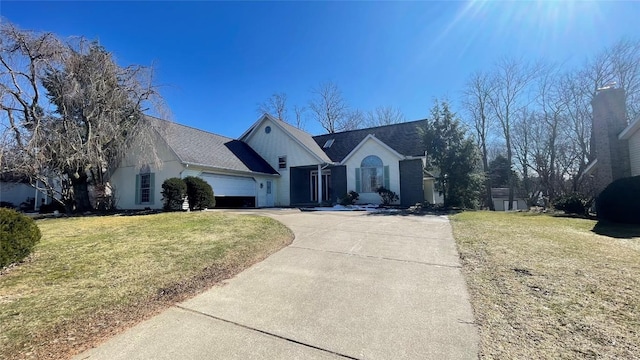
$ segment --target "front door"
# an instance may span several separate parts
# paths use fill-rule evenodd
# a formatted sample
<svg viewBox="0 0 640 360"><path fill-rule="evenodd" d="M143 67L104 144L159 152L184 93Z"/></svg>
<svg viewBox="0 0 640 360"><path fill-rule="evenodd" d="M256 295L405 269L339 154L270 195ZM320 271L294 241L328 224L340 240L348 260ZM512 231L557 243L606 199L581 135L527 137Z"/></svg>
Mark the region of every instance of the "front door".
<svg viewBox="0 0 640 360"><path fill-rule="evenodd" d="M322 201L330 201L330 195L331 186L330 188L331 176L331 170L322 170ZM311 195L311 202L318 202L318 171L311 171L311 179L310 183L311 183L310 189Z"/></svg>

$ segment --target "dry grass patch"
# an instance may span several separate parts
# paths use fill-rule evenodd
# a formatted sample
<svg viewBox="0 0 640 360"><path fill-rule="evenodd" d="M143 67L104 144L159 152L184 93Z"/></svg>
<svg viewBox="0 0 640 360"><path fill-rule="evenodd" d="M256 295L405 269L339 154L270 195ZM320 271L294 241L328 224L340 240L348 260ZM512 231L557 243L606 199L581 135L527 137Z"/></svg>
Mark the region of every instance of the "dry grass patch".
<svg viewBox="0 0 640 360"><path fill-rule="evenodd" d="M592 231L597 222L592 220L555 217L524 213L466 212L451 216L456 241L459 249L481 338L479 357L489 359L640 359L640 237L610 237L599 235ZM639 234L640 228L626 229L629 234ZM625 233L611 228L611 233Z"/></svg>
<svg viewBox="0 0 640 360"><path fill-rule="evenodd" d="M285 226L269 218L210 212L193 213L170 213L141 216L120 216L50 219L37 221L44 237L26 262L0 275L0 358L65 358L181 300L198 293L219 281L232 276L291 242L293 235Z"/></svg>

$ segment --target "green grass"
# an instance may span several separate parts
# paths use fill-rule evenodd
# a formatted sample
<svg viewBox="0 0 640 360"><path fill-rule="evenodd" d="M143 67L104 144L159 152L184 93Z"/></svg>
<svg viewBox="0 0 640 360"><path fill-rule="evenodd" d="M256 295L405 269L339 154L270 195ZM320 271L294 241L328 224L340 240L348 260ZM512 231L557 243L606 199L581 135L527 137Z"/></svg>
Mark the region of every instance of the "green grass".
<svg viewBox="0 0 640 360"><path fill-rule="evenodd" d="M480 334L480 359L627 359L640 358L640 238L632 236L639 233L640 227L596 225L596 221L528 213L464 212L451 217L455 237L460 254ZM625 236L611 237L597 234L606 233Z"/></svg>
<svg viewBox="0 0 640 360"><path fill-rule="evenodd" d="M289 243L294 238L290 230L274 220L264 217L242 216L211 212L171 213L141 216L121 216L85 217L41 220L37 222L43 235L33 254L25 263L5 271L0 277L0 358L62 358L120 330L174 303L199 292L221 280L230 277Z"/></svg>

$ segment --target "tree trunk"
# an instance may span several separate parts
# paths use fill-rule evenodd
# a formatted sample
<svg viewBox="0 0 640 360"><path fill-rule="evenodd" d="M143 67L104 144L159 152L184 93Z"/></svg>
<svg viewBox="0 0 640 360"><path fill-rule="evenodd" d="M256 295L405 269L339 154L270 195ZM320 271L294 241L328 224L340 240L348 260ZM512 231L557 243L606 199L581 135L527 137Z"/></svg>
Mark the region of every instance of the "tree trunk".
<svg viewBox="0 0 640 360"><path fill-rule="evenodd" d="M84 171L79 171L69 176L71 180L73 191L73 202L75 206L75 211L80 213L93 210L90 200L89 196L88 177Z"/></svg>
<svg viewBox="0 0 640 360"><path fill-rule="evenodd" d="M492 184L491 178L489 172L488 160L487 153L486 144L483 140L482 147L482 157L483 167L484 173L486 177L485 184L485 205L489 210L494 211L495 207L493 202L491 190Z"/></svg>
<svg viewBox="0 0 640 360"><path fill-rule="evenodd" d="M508 163L510 167L509 170L507 180L508 178L509 195L508 199L509 203L508 206L508 210L513 210L514 190L514 182L513 173L511 168L512 164L512 158L511 141L510 136L506 136L507 156Z"/></svg>

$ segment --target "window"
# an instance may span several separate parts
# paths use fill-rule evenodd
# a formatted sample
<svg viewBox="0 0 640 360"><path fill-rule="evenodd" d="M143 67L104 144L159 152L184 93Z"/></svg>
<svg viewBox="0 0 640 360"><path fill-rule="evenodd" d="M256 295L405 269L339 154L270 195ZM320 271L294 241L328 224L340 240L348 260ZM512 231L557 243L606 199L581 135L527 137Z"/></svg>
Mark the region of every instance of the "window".
<svg viewBox="0 0 640 360"><path fill-rule="evenodd" d="M286 156L282 156L278 157L278 168L281 169L286 169L287 167L287 161Z"/></svg>
<svg viewBox="0 0 640 360"><path fill-rule="evenodd" d="M332 139L327 140L323 146L324 149L330 148L333 144L335 140L335 139L332 138Z"/></svg>
<svg viewBox="0 0 640 360"><path fill-rule="evenodd" d="M150 192L151 188L150 183L150 174L148 173L146 174L141 174L140 177L140 200L142 203L146 203L150 202Z"/></svg>
<svg viewBox="0 0 640 360"><path fill-rule="evenodd" d="M378 157L374 155L370 155L363 159L361 163L361 173L362 181L361 192L368 193L375 192L380 187L384 186L383 171L383 164L382 160Z"/></svg>
<svg viewBox="0 0 640 360"><path fill-rule="evenodd" d="M270 126L266 126L264 130L266 134L269 134L271 132L271 128Z"/></svg>
<svg viewBox="0 0 640 360"><path fill-rule="evenodd" d="M154 173L149 172L148 166L146 166L141 169L140 173L136 175L135 204L154 204Z"/></svg>

